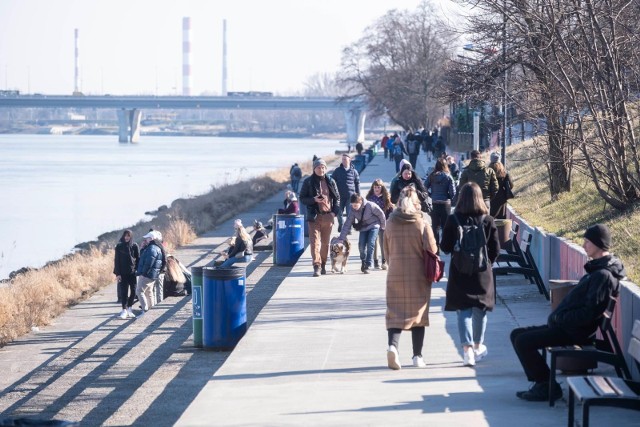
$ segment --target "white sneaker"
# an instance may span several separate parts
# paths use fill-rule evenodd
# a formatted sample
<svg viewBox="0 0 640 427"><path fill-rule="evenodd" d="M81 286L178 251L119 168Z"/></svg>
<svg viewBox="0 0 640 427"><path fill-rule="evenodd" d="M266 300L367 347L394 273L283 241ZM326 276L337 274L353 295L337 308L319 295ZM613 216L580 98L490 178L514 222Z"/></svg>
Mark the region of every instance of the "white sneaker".
<svg viewBox="0 0 640 427"><path fill-rule="evenodd" d="M475 357L473 349L473 347L469 347L464 353L464 366L475 366L476 362L475 361Z"/></svg>
<svg viewBox="0 0 640 427"><path fill-rule="evenodd" d="M422 356L414 356L412 360L413 360L413 366L419 368L426 368L426 364Z"/></svg>
<svg viewBox="0 0 640 427"><path fill-rule="evenodd" d="M479 349L474 349L474 354L475 360L476 362L481 360L485 357L486 357L488 353L488 349L487 348L484 344L480 344L478 348Z"/></svg>
<svg viewBox="0 0 640 427"><path fill-rule="evenodd" d="M129 307L127 310L127 317L130 318L136 318L136 317L131 308Z"/></svg>
<svg viewBox="0 0 640 427"><path fill-rule="evenodd" d="M395 346L392 345L388 347L387 353L388 367L393 370L400 370L401 366L398 352Z"/></svg>
<svg viewBox="0 0 640 427"><path fill-rule="evenodd" d="M127 311L123 309L120 313L118 317L123 320L127 319Z"/></svg>

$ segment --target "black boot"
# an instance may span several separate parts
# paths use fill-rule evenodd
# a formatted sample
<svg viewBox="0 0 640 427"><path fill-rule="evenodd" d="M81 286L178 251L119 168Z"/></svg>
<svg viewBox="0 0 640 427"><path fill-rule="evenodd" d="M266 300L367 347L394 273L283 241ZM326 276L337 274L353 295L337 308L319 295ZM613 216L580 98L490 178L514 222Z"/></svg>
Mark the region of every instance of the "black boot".
<svg viewBox="0 0 640 427"><path fill-rule="evenodd" d="M320 266L318 265L314 265L313 267L314 271L313 273L313 277L319 277L320 275Z"/></svg>
<svg viewBox="0 0 640 427"><path fill-rule="evenodd" d="M321 266L321 273L322 275L326 275L326 263L323 263Z"/></svg>
<svg viewBox="0 0 640 427"><path fill-rule="evenodd" d="M374 267L375 269L379 269L379 267L380 269L379 264L377 257L375 260L374 258Z"/></svg>

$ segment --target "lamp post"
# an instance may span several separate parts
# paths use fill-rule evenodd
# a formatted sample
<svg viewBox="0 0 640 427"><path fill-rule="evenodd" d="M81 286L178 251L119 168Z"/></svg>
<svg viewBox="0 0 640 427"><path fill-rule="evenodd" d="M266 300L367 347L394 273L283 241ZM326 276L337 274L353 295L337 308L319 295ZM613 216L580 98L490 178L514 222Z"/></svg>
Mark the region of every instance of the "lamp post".
<svg viewBox="0 0 640 427"><path fill-rule="evenodd" d="M503 24L502 33L503 39L502 52L504 72L503 81L503 122L501 140L501 162L506 169L506 131L508 123L508 99L507 95L508 89L507 68L506 63L506 49L507 25L506 4L506 0L503 0Z"/></svg>

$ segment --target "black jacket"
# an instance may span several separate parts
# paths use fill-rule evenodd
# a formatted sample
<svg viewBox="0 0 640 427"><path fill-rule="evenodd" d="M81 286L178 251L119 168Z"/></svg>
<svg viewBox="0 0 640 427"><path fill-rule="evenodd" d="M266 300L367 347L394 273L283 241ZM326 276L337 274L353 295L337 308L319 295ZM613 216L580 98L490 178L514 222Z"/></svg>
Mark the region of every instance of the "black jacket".
<svg viewBox="0 0 640 427"><path fill-rule="evenodd" d="M348 170L342 165L338 166L332 174L331 177L336 183L341 199L345 197L347 204L351 201L349 199L352 194L360 194L360 187L359 189L360 180L359 175L352 163Z"/></svg>
<svg viewBox="0 0 640 427"><path fill-rule="evenodd" d="M421 180L413 170L411 180L405 180L402 176L401 172L396 175L392 180L390 186L390 199L393 204L397 204L401 190L408 185L412 184L416 187L418 199L422 202L429 202L429 196L427 191L422 180Z"/></svg>
<svg viewBox="0 0 640 427"><path fill-rule="evenodd" d="M548 322L549 327L559 327L576 339L576 342L581 342L586 340L596 332L600 318L607 306L610 295L617 296L619 291L619 282L626 274L622 262L611 255L603 257L589 261L584 267L587 273L562 301L556 309L549 315Z"/></svg>
<svg viewBox="0 0 640 427"><path fill-rule="evenodd" d="M115 250L114 269L113 273L118 276L135 275L140 257L139 246L134 242L126 243L122 238L116 246Z"/></svg>
<svg viewBox="0 0 640 427"><path fill-rule="evenodd" d="M314 197L320 194L320 180L325 179L331 196L331 210L336 216L339 214L340 198L337 186L334 180L326 174L324 178L322 178L314 173L304 180L302 186L299 197L300 201L307 206L307 221L314 222L318 214L318 207Z"/></svg>

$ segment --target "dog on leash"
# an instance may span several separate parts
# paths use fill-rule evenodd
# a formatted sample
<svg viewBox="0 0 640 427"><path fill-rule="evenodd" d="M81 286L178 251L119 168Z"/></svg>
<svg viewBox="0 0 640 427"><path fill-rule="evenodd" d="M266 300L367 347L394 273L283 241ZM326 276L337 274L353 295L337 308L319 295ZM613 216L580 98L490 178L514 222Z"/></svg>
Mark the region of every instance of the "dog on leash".
<svg viewBox="0 0 640 427"><path fill-rule="evenodd" d="M338 237L333 237L330 242L330 256L332 267L332 272L342 274L348 271L346 267L349 255L350 247L349 241L345 239L342 243L338 243Z"/></svg>

